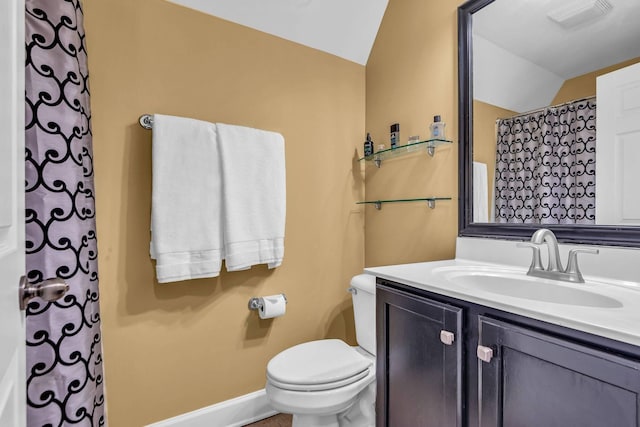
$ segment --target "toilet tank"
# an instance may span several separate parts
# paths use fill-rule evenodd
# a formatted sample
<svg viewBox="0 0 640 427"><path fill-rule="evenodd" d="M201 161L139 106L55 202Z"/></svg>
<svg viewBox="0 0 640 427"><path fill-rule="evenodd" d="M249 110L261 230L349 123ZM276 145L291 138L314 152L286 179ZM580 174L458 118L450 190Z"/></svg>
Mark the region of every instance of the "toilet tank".
<svg viewBox="0 0 640 427"><path fill-rule="evenodd" d="M376 355L376 306L375 299L376 283L375 276L367 274L360 274L352 278L350 290L352 294L356 334L358 345L371 354Z"/></svg>

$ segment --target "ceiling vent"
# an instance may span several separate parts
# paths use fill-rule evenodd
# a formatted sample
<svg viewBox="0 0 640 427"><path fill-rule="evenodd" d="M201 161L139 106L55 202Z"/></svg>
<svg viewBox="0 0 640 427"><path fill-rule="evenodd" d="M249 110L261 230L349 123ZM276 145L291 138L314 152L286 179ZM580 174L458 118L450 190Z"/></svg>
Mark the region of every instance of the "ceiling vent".
<svg viewBox="0 0 640 427"><path fill-rule="evenodd" d="M562 6L547 13L547 17L561 26L566 29L577 27L602 17L612 10L613 6L606 0L574 0L568 2Z"/></svg>

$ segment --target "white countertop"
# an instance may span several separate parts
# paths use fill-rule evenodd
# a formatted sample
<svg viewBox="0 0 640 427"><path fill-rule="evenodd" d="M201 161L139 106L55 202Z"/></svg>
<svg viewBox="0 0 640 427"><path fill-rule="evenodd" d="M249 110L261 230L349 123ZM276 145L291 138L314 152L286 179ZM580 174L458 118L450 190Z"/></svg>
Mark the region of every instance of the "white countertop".
<svg viewBox="0 0 640 427"><path fill-rule="evenodd" d="M526 275L528 264L517 266L464 259L450 260L365 268L365 273L420 289L516 314L640 346L640 283L585 274L586 284L575 284L545 279L533 279ZM502 270L512 275L516 275L542 282L547 286L562 286L601 295L620 303L607 307L600 307L555 303L552 296L545 301L511 296L493 292L467 285L463 286L447 279L441 272L458 269L462 271L485 270L489 271ZM637 264L631 267L637 269ZM537 285L534 280L531 285Z"/></svg>

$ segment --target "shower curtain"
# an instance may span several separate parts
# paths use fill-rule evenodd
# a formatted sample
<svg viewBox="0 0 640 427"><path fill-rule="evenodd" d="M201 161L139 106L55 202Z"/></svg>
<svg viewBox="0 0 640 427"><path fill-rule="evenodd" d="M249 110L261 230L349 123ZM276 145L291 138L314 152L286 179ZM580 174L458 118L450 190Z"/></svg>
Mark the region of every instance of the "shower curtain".
<svg viewBox="0 0 640 427"><path fill-rule="evenodd" d="M595 224L595 160L596 138L596 101L592 98L573 102L498 121L495 185L495 223L576 224Z"/></svg>
<svg viewBox="0 0 640 427"><path fill-rule="evenodd" d="M99 304L94 194L87 61L82 7L78 0L26 0L26 26L25 30L26 60L25 80L26 92L26 267L28 279L32 282L54 277L64 278L71 290L60 300L51 303L36 298L29 303L26 312L27 348L27 426L106 426Z"/></svg>

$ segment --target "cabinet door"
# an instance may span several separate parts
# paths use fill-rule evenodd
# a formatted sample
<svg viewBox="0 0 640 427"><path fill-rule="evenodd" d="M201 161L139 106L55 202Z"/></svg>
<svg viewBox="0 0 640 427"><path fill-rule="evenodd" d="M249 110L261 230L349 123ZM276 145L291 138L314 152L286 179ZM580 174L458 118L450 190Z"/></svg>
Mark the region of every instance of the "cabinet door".
<svg viewBox="0 0 640 427"><path fill-rule="evenodd" d="M455 427L461 425L461 309L378 285L376 297L378 338L377 351L377 425L393 427ZM446 344L448 336L453 342Z"/></svg>
<svg viewBox="0 0 640 427"><path fill-rule="evenodd" d="M480 316L479 323L479 345L493 349L493 357L488 363L478 360L479 386L480 427L532 427L639 427L640 423L638 410L640 403L640 363L609 354L581 345L512 325Z"/></svg>

